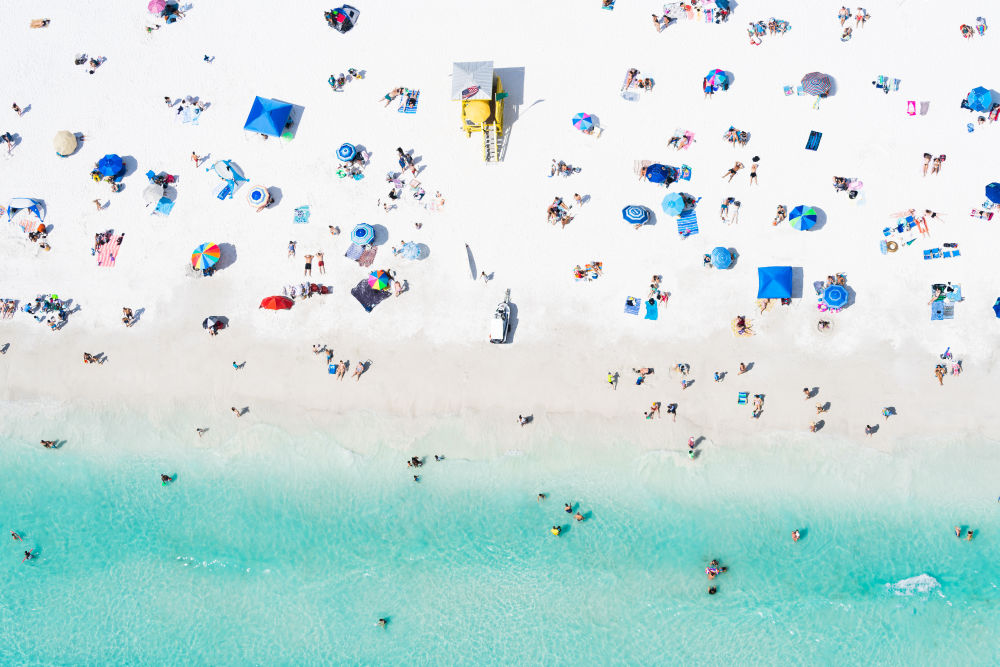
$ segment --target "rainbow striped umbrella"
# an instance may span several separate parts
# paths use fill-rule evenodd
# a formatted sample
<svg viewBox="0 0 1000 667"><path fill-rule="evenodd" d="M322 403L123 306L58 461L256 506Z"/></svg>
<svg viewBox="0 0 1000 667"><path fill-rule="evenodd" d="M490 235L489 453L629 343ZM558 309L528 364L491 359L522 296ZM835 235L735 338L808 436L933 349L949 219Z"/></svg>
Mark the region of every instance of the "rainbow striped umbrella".
<svg viewBox="0 0 1000 667"><path fill-rule="evenodd" d="M383 290L388 289L391 279L387 272L383 270L371 271L368 279L368 283L370 287L375 290Z"/></svg>
<svg viewBox="0 0 1000 667"><path fill-rule="evenodd" d="M832 83L828 75L817 72L805 74L801 81L804 92L808 94L823 97L827 95L832 87Z"/></svg>
<svg viewBox="0 0 1000 667"><path fill-rule="evenodd" d="M789 222L793 228L802 231L806 231L815 226L818 218L818 214L814 208L801 205L794 207L788 217Z"/></svg>
<svg viewBox="0 0 1000 667"><path fill-rule="evenodd" d="M196 270L202 270L210 268L216 264L221 257L221 248L216 244L211 244L207 243L201 245L194 250L191 259L192 267Z"/></svg>

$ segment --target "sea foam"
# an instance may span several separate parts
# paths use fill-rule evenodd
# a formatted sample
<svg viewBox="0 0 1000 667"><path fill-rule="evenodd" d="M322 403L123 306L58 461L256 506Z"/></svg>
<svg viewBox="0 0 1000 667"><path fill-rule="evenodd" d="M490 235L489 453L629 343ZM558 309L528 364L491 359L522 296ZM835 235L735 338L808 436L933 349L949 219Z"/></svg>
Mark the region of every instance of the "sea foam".
<svg viewBox="0 0 1000 667"><path fill-rule="evenodd" d="M909 596L925 594L936 592L942 597L944 597L940 590L941 587L940 582L930 575L924 573L916 576L904 579L894 583L889 583L885 584L886 589L896 595L901 596Z"/></svg>

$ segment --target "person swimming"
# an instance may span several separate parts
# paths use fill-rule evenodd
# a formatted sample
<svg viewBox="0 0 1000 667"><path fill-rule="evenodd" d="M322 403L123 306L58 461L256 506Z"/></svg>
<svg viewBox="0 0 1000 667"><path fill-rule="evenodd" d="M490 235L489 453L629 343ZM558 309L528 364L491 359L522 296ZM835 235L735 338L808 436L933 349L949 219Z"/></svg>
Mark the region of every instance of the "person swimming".
<svg viewBox="0 0 1000 667"><path fill-rule="evenodd" d="M798 529L792 531L792 536L793 542L797 542L800 537L800 533Z"/></svg>
<svg viewBox="0 0 1000 667"><path fill-rule="evenodd" d="M561 527L557 526L553 526L550 531L554 536L560 536L562 530Z"/></svg>
<svg viewBox="0 0 1000 667"><path fill-rule="evenodd" d="M709 586L708 593L710 595L715 595L718 589L714 586L710 587Z"/></svg>
<svg viewBox="0 0 1000 667"><path fill-rule="evenodd" d="M538 493L536 499L536 501L541 502L541 501L546 499L546 494L542 493Z"/></svg>
<svg viewBox="0 0 1000 667"><path fill-rule="evenodd" d="M564 506L564 511L569 514L572 513L572 504L570 503L565 503Z"/></svg>
<svg viewBox="0 0 1000 667"><path fill-rule="evenodd" d="M161 474L161 482L164 486L165 485L173 481L172 477L166 474Z"/></svg>
<svg viewBox="0 0 1000 667"><path fill-rule="evenodd" d="M20 535L14 531L10 531L13 540L18 541L22 541L22 539Z"/></svg>
<svg viewBox="0 0 1000 667"><path fill-rule="evenodd" d="M577 511L574 516L574 519L579 522L584 520L584 517L580 511Z"/></svg>
<svg viewBox="0 0 1000 667"><path fill-rule="evenodd" d="M387 626L388 620L384 618L379 618L376 623L377 627L386 628Z"/></svg>

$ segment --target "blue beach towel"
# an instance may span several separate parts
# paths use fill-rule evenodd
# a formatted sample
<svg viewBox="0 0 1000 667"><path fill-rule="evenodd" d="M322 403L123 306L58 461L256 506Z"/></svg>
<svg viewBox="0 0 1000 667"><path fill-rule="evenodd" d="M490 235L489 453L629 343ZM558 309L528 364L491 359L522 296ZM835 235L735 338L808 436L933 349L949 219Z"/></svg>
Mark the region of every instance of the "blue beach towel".
<svg viewBox="0 0 1000 667"><path fill-rule="evenodd" d="M690 181L692 173L691 168L687 165L682 165L680 169L680 180Z"/></svg>
<svg viewBox="0 0 1000 667"><path fill-rule="evenodd" d="M635 297L627 297L625 304L624 312L627 314L638 315L639 309L639 299Z"/></svg>
<svg viewBox="0 0 1000 667"><path fill-rule="evenodd" d="M931 305L931 321L936 321L944 319L944 305L942 301L934 301Z"/></svg>
<svg viewBox="0 0 1000 667"><path fill-rule="evenodd" d="M651 320L657 320L658 316L658 307L655 299L651 305L648 299L645 303L646 309L644 319Z"/></svg>
<svg viewBox="0 0 1000 667"><path fill-rule="evenodd" d="M612 0L609 4L606 5L602 3L602 9L609 10L609 11L614 9L615 3L616 0Z"/></svg>
<svg viewBox="0 0 1000 667"><path fill-rule="evenodd" d="M160 214L168 217L175 203L166 197L162 197L157 204L153 212L156 214Z"/></svg>
<svg viewBox="0 0 1000 667"><path fill-rule="evenodd" d="M678 233L683 237L697 234L699 231L695 210L693 208L685 211L678 217L677 224Z"/></svg>
<svg viewBox="0 0 1000 667"><path fill-rule="evenodd" d="M181 116L182 123L186 124L190 123L198 126L201 110L196 107L188 106L182 111Z"/></svg>
<svg viewBox="0 0 1000 667"><path fill-rule="evenodd" d="M398 112L402 113L415 114L417 110L418 100L420 92L419 90L410 90L406 89L402 97L399 105Z"/></svg>
<svg viewBox="0 0 1000 667"><path fill-rule="evenodd" d="M310 215L309 205L297 207L294 212L293 224L304 224L308 223Z"/></svg>
<svg viewBox="0 0 1000 667"><path fill-rule="evenodd" d="M822 136L822 132L811 131L807 143L805 147L808 150L817 151Z"/></svg>
<svg viewBox="0 0 1000 667"><path fill-rule="evenodd" d="M338 364L334 363L332 363L328 365L328 374L336 374L337 370Z"/></svg>

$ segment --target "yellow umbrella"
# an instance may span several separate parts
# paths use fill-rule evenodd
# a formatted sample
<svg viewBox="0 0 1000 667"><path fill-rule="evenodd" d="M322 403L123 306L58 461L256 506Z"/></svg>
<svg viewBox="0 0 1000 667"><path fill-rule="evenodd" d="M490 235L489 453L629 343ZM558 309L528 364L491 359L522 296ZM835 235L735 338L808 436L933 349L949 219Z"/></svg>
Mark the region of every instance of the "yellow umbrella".
<svg viewBox="0 0 1000 667"><path fill-rule="evenodd" d="M78 144L76 136L71 132L63 130L56 133L53 141L53 145L57 154L62 157L70 156L77 148Z"/></svg>

